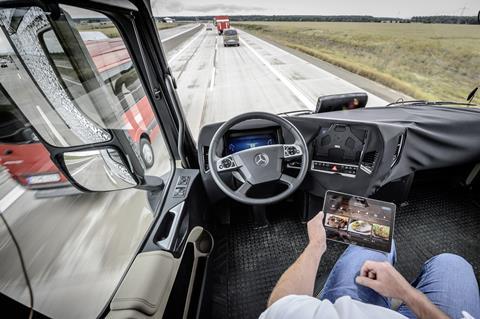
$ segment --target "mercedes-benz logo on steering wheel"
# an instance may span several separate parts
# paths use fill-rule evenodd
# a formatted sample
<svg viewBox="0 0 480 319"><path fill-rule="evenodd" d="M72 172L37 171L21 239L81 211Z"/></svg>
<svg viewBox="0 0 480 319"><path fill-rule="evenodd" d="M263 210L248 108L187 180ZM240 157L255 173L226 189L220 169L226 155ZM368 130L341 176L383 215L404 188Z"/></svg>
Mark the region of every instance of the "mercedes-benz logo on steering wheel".
<svg viewBox="0 0 480 319"><path fill-rule="evenodd" d="M254 160L257 166L265 167L269 162L269 157L264 153L260 153L255 156Z"/></svg>

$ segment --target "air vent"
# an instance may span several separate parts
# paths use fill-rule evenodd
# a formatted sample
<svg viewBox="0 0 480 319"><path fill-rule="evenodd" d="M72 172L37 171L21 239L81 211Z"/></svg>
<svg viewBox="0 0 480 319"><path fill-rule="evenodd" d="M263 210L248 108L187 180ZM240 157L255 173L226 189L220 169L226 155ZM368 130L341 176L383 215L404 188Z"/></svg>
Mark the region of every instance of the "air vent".
<svg viewBox="0 0 480 319"><path fill-rule="evenodd" d="M208 146L204 146L203 149L203 155L204 167L204 171L207 172L209 171L209 160L208 158L209 148Z"/></svg>
<svg viewBox="0 0 480 319"><path fill-rule="evenodd" d="M400 154L403 146L404 138L404 134L401 134L398 139L397 144L392 160L391 168L395 166L397 163L400 157Z"/></svg>
<svg viewBox="0 0 480 319"><path fill-rule="evenodd" d="M364 154L361 164L361 169L366 172L366 173L371 174L375 166L376 161L378 156L378 152L374 151L371 151Z"/></svg>

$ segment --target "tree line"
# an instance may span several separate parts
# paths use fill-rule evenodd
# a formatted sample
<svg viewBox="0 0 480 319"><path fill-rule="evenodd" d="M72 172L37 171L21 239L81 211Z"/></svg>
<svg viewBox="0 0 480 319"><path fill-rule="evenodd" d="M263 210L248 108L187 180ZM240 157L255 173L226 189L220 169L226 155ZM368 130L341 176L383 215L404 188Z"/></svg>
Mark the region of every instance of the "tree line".
<svg viewBox="0 0 480 319"><path fill-rule="evenodd" d="M229 17L231 21L269 21L322 22L355 22L398 23L431 23L454 24L478 24L477 16L416 16L409 19L386 17L378 17L362 15L233 15ZM213 20L214 16L172 16L177 21L190 21L194 20L207 21Z"/></svg>

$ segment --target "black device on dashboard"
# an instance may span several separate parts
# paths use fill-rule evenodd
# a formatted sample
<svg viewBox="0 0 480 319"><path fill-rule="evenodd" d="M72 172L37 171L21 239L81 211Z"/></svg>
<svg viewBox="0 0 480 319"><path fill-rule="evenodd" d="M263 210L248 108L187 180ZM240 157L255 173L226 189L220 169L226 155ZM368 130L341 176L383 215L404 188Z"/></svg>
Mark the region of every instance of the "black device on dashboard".
<svg viewBox="0 0 480 319"><path fill-rule="evenodd" d="M324 223L327 239L338 242L362 246L367 248L384 252L390 252L393 238L394 225L396 209L396 205L392 203L372 199L359 196L342 193L329 190L326 192L323 209L325 216Z"/></svg>
<svg viewBox="0 0 480 319"><path fill-rule="evenodd" d="M365 107L368 101L368 95L362 91L357 93L339 94L321 96L318 99L316 107L316 113L320 113L336 111L357 109Z"/></svg>

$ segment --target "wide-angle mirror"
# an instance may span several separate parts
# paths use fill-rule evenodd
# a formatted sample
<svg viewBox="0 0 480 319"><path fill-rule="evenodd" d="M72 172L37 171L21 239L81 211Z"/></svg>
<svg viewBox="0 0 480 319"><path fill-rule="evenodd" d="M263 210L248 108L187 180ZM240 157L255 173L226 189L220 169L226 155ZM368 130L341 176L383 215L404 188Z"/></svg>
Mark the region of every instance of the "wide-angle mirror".
<svg viewBox="0 0 480 319"><path fill-rule="evenodd" d="M362 91L357 93L339 94L326 95L319 97L317 102L316 109L316 113L320 113L336 111L357 109L359 108L363 108L367 105L368 99L368 95Z"/></svg>
<svg viewBox="0 0 480 319"><path fill-rule="evenodd" d="M84 151L76 151L63 153L63 160L67 171L77 184L86 189L92 191L109 191L118 190L136 187L137 183L122 159L119 152L112 148L97 149Z"/></svg>

